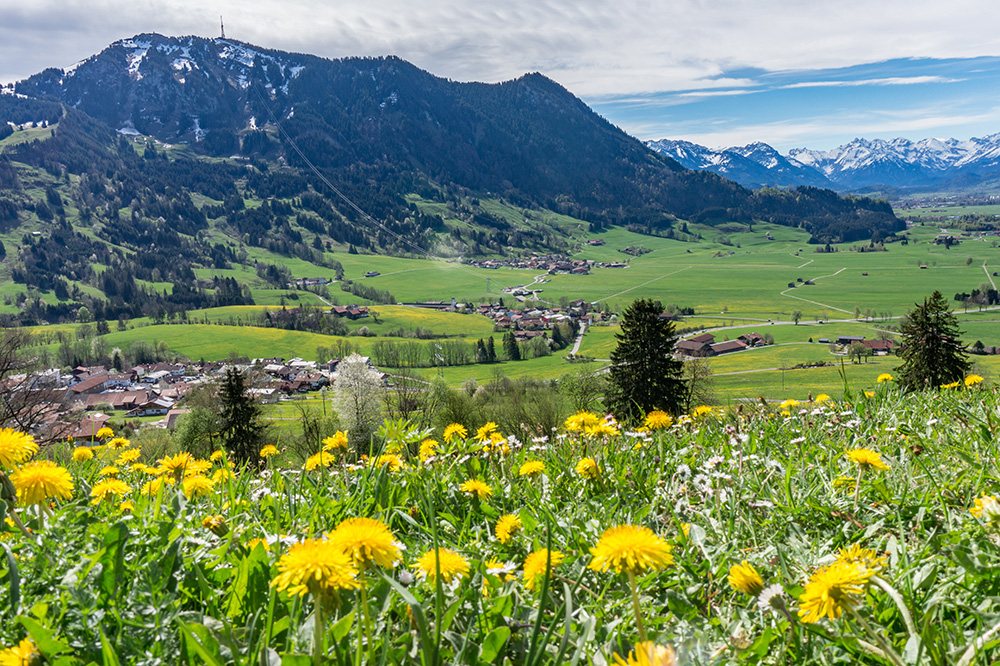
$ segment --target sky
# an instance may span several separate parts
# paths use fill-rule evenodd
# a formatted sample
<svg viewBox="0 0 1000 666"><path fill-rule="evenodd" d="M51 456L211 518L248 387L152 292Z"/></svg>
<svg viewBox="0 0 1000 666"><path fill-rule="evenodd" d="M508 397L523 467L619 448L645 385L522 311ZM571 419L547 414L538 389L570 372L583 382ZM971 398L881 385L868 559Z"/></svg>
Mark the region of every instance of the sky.
<svg viewBox="0 0 1000 666"><path fill-rule="evenodd" d="M330 57L397 55L436 75L460 81L500 81L539 71L568 88L610 121L640 139L683 139L717 148L763 140L783 152L796 147L828 150L856 138L966 138L1000 133L1000 34L995 25L1000 13L992 0L603 0L420 0L238 0L0 0L0 82L16 81L48 67L65 68L96 53L114 41L144 32L217 37L222 14L227 37L266 47Z"/></svg>

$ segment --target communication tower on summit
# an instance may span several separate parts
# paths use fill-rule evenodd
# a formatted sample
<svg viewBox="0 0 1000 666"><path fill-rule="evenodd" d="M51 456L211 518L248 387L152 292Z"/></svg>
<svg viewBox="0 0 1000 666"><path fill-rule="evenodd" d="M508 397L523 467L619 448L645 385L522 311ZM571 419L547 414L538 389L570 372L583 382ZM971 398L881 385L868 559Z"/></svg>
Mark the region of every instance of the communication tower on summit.
<svg viewBox="0 0 1000 666"><path fill-rule="evenodd" d="M220 15L220 30L221 34L220 39L225 39L224 25L223 21L223 17L224 16Z"/></svg>

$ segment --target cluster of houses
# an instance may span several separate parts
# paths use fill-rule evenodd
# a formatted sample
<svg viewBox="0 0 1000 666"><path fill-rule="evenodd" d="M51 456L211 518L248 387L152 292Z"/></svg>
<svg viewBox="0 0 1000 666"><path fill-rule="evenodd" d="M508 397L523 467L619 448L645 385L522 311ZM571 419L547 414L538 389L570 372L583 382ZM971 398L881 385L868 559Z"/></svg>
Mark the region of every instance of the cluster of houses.
<svg viewBox="0 0 1000 666"><path fill-rule="evenodd" d="M589 274L591 269L597 262L592 260L572 259L563 255L556 254L540 255L534 254L526 258L478 259L468 259L463 262L469 265L481 268L494 269L503 268L537 270L544 271L550 274Z"/></svg>
<svg viewBox="0 0 1000 666"><path fill-rule="evenodd" d="M500 304L482 304L476 307L475 312L493 320L495 331L512 331L516 339L521 341L545 335L545 331L560 323L572 321L587 325L591 324L601 314L589 312L589 304L581 298L570 303L567 308L551 307L537 308L529 310L511 310Z"/></svg>
<svg viewBox="0 0 1000 666"><path fill-rule="evenodd" d="M819 338L817 342L823 344L832 344L843 347L849 347L855 343L859 343L871 351L873 355L888 355L892 353L897 343L892 340L873 340L865 339L864 336L838 336L835 338Z"/></svg>
<svg viewBox="0 0 1000 666"><path fill-rule="evenodd" d="M95 438L97 432L111 420L124 421L141 417L163 416L159 425L172 429L180 415L189 410L177 408L186 393L197 385L217 380L231 366L248 373L251 380L250 393L263 403L276 402L281 396L318 390L331 384L336 378L340 358L320 363L299 359L266 358L252 359L243 357L220 362L195 362L146 364L120 371L110 370L102 366L76 367L68 374L52 369L39 376L35 381L53 407L45 436L62 439L69 437L85 441ZM388 376L381 372L382 380L387 382Z"/></svg>
<svg viewBox="0 0 1000 666"><path fill-rule="evenodd" d="M765 346L767 343L762 335L753 332L740 335L737 339L719 342L715 342L715 336L710 333L705 333L686 339L678 341L676 348L679 355L698 358L715 356L744 350L752 347Z"/></svg>

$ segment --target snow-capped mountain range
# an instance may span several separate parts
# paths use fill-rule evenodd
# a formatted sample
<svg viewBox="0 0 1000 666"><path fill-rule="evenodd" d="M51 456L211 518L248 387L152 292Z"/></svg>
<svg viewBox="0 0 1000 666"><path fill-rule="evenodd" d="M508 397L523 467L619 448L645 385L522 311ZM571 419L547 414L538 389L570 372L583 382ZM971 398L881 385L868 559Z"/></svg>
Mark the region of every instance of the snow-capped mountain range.
<svg viewBox="0 0 1000 666"><path fill-rule="evenodd" d="M650 148L676 160L687 168L713 171L749 187L810 185L844 191L887 188L912 190L927 189L966 189L979 187L995 190L1000 182L1000 133L967 140L947 139L926 139L915 142L901 138L890 140L868 140L859 138L830 151L794 149L784 156L767 144L756 142L746 146L713 149L686 141L664 139L646 142Z"/></svg>

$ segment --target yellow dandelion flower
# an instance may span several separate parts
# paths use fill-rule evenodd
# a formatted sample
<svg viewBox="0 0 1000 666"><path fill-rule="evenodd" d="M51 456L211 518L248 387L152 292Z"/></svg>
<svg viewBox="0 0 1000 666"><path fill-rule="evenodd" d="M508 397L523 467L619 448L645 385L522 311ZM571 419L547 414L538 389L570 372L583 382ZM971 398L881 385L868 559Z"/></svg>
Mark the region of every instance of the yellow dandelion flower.
<svg viewBox="0 0 1000 666"><path fill-rule="evenodd" d="M322 440L323 450L326 451L345 449L348 447L348 438L347 434L341 431L337 431L335 434Z"/></svg>
<svg viewBox="0 0 1000 666"><path fill-rule="evenodd" d="M553 550L551 552L547 549L543 548L533 552L527 556L523 569L523 581L527 589L534 592L539 584L538 577L545 575L547 568L554 568L565 558L562 552Z"/></svg>
<svg viewBox="0 0 1000 666"><path fill-rule="evenodd" d="M521 465L519 469L519 476L525 477L523 476L533 477L545 471L545 464L541 461L530 461Z"/></svg>
<svg viewBox="0 0 1000 666"><path fill-rule="evenodd" d="M400 548L388 527L381 521L369 518L359 517L347 519L340 523L334 531L328 535L330 541L341 546L349 554L356 566L361 569L373 563L391 569L401 558Z"/></svg>
<svg viewBox="0 0 1000 666"><path fill-rule="evenodd" d="M131 446L131 441L127 439L122 437L116 437L105 443L109 450L120 450L128 448Z"/></svg>
<svg viewBox="0 0 1000 666"><path fill-rule="evenodd" d="M204 476L191 476L183 480L182 488L185 495L188 499L195 499L210 494L214 488L214 484L212 480Z"/></svg>
<svg viewBox="0 0 1000 666"><path fill-rule="evenodd" d="M90 447L82 446L74 448L72 455L73 462L86 462L93 459L94 453Z"/></svg>
<svg viewBox="0 0 1000 666"><path fill-rule="evenodd" d="M278 449L273 445L264 445L259 452L259 457L266 459L279 453Z"/></svg>
<svg viewBox="0 0 1000 666"><path fill-rule="evenodd" d="M123 513L134 513L135 509L134 503L130 500L126 500L119 505L119 511Z"/></svg>
<svg viewBox="0 0 1000 666"><path fill-rule="evenodd" d="M866 567L874 573L877 573L887 566L887 561L885 557L880 555L874 550L862 547L860 544L853 544L845 549L840 549L838 553L837 561L858 563Z"/></svg>
<svg viewBox="0 0 1000 666"><path fill-rule="evenodd" d="M614 666L676 666L677 662L674 650L669 646L659 645L652 641L643 641L636 644L626 659L614 653Z"/></svg>
<svg viewBox="0 0 1000 666"><path fill-rule="evenodd" d="M126 495L131 492L131 488L127 484L120 480L113 478L109 478L100 481L93 486L91 490L92 504L96 505L109 500Z"/></svg>
<svg viewBox="0 0 1000 666"><path fill-rule="evenodd" d="M384 454L373 460L372 466L382 468L388 468L390 472L396 472L401 470L405 466L403 461L398 454Z"/></svg>
<svg viewBox="0 0 1000 666"><path fill-rule="evenodd" d="M585 426L583 431L585 436L590 437L612 437L617 436L621 433L614 424L608 422L602 421L594 425Z"/></svg>
<svg viewBox="0 0 1000 666"><path fill-rule="evenodd" d="M808 581L800 598L799 619L805 623L813 623L825 617L835 620L842 616L844 607L851 607L859 601L873 572L865 566L856 562L836 561L832 565L816 570Z"/></svg>
<svg viewBox="0 0 1000 666"><path fill-rule="evenodd" d="M477 498L481 500L485 499L493 495L493 492L489 485L482 481L477 479L471 479L466 481L459 486L459 490Z"/></svg>
<svg viewBox="0 0 1000 666"><path fill-rule="evenodd" d="M230 469L226 468L222 468L215 470L211 478L211 479L214 484L233 479L234 475Z"/></svg>
<svg viewBox="0 0 1000 666"><path fill-rule="evenodd" d="M418 559L416 566L429 581L433 582L436 578L439 569L443 582L448 583L455 579L459 580L466 576L470 569L467 559L447 548L438 548L436 551L432 550L425 553Z"/></svg>
<svg viewBox="0 0 1000 666"><path fill-rule="evenodd" d="M225 518L221 515L208 515L202 521L202 527L210 531L217 536L222 537L226 536L229 532L229 528Z"/></svg>
<svg viewBox="0 0 1000 666"><path fill-rule="evenodd" d="M280 592L285 591L292 595L303 596L308 593L321 598L329 597L339 589L355 589L361 586L356 579L358 572L351 558L343 548L327 540L307 539L294 545L279 559L277 566L279 573L270 584Z"/></svg>
<svg viewBox="0 0 1000 666"><path fill-rule="evenodd" d="M875 396L875 392L870 390L865 390L863 395L867 398L872 398Z"/></svg>
<svg viewBox="0 0 1000 666"><path fill-rule="evenodd" d="M29 666L42 662L42 656L32 640L26 638L17 645L1 650L0 651L0 665L5 666Z"/></svg>
<svg viewBox="0 0 1000 666"><path fill-rule="evenodd" d="M822 403L826 402L831 401L831 397L825 393L821 393L816 396L815 401L817 403Z"/></svg>
<svg viewBox="0 0 1000 666"><path fill-rule="evenodd" d="M437 455L439 444L435 439L426 439L421 442L419 450L419 459L423 462L436 455Z"/></svg>
<svg viewBox="0 0 1000 666"><path fill-rule="evenodd" d="M305 469L308 471L312 471L318 468L332 465L336 460L335 456L326 451L321 451L308 458L305 464Z"/></svg>
<svg viewBox="0 0 1000 666"><path fill-rule="evenodd" d="M489 421L478 429L476 435L476 441L481 442L489 440L491 434L497 431L498 427L495 422Z"/></svg>
<svg viewBox="0 0 1000 666"><path fill-rule="evenodd" d="M224 461L226 456L225 452L221 450L213 451L209 458L210 462L217 462Z"/></svg>
<svg viewBox="0 0 1000 666"><path fill-rule="evenodd" d="M882 384L880 383L885 383L890 382L894 379L892 375L888 373L882 373L877 376L876 382Z"/></svg>
<svg viewBox="0 0 1000 666"><path fill-rule="evenodd" d="M970 513L974 516L988 518L1000 514L1000 501L997 497L990 495L985 495L975 499L974 506L970 509Z"/></svg>
<svg viewBox="0 0 1000 666"><path fill-rule="evenodd" d="M578 411L577 413L567 418L564 423L564 428L570 432L583 432L589 426L595 426L600 422L600 418L594 414L588 411Z"/></svg>
<svg viewBox="0 0 1000 666"><path fill-rule="evenodd" d="M883 471L888 471L890 468L881 458L880 454L871 450L861 448L848 451L845 455L848 459L857 464L866 470L870 467Z"/></svg>
<svg viewBox="0 0 1000 666"><path fill-rule="evenodd" d="M71 499L74 486L72 478L68 470L48 460L40 460L26 464L10 475L10 480L16 490L18 499L21 504L27 506L41 504L52 498Z"/></svg>
<svg viewBox="0 0 1000 666"><path fill-rule="evenodd" d="M462 439L467 438L468 434L467 430L462 424L453 423L446 427L443 433L443 438L446 443L451 443L456 436Z"/></svg>
<svg viewBox="0 0 1000 666"><path fill-rule="evenodd" d="M505 545L510 542L513 537L519 530L523 528L523 524L520 518L515 514L504 514L497 522L495 528L495 533L498 540Z"/></svg>
<svg viewBox="0 0 1000 666"><path fill-rule="evenodd" d="M100 439L110 438L114 436L114 431L109 427L105 426L97 430L96 437Z"/></svg>
<svg viewBox="0 0 1000 666"><path fill-rule="evenodd" d="M115 466L105 466L99 471L98 475L101 476L116 477L119 473L119 469Z"/></svg>
<svg viewBox="0 0 1000 666"><path fill-rule="evenodd" d="M184 477L202 476L206 476L213 467L209 461L202 459L192 459L184 470Z"/></svg>
<svg viewBox="0 0 1000 666"><path fill-rule="evenodd" d="M946 389L955 389L960 386L960 382L956 380L956 381L949 383L940 385L939 388Z"/></svg>
<svg viewBox="0 0 1000 666"><path fill-rule="evenodd" d="M650 430L655 430L667 428L671 426L673 422L672 417L665 412L660 410L655 410L648 413L644 420L644 426Z"/></svg>
<svg viewBox="0 0 1000 666"><path fill-rule="evenodd" d="M762 591L764 587L763 581L760 575L753 566L744 560L740 564L732 566L729 571L728 580L730 586L736 591L756 597Z"/></svg>
<svg viewBox="0 0 1000 666"><path fill-rule="evenodd" d="M800 404L798 400L794 399L785 399L780 405L781 408L787 410Z"/></svg>
<svg viewBox="0 0 1000 666"><path fill-rule="evenodd" d="M172 485L176 482L173 476L162 475L144 484L139 493L144 496L155 496L167 485Z"/></svg>
<svg viewBox="0 0 1000 666"><path fill-rule="evenodd" d="M247 551L253 551L259 544L263 547L266 552L270 552L270 547L265 539L255 538L250 540L246 543L246 547Z"/></svg>
<svg viewBox="0 0 1000 666"><path fill-rule="evenodd" d="M705 405L700 406L696 407L693 414L694 418L699 418L705 416L714 415L716 412L715 408Z"/></svg>
<svg viewBox="0 0 1000 666"><path fill-rule="evenodd" d="M0 432L0 465L11 470L18 465L25 462L37 453L38 447L32 436L9 428L2 428Z"/></svg>
<svg viewBox="0 0 1000 666"><path fill-rule="evenodd" d="M975 374L971 374L964 379L964 385L968 388L975 386L984 382L984 378L981 376Z"/></svg>
<svg viewBox="0 0 1000 666"><path fill-rule="evenodd" d="M163 473L172 475L176 479L180 479L183 475L187 467L194 461L194 457L188 452L182 452L172 456L163 457L159 461L159 466Z"/></svg>
<svg viewBox="0 0 1000 666"><path fill-rule="evenodd" d="M592 480L597 480L600 476L600 470L595 460L589 457L582 458L576 465L575 468L576 473L585 479Z"/></svg>
<svg viewBox="0 0 1000 666"><path fill-rule="evenodd" d="M670 552L672 546L645 527L626 524L610 528L604 532L595 547L590 550L594 560L587 567L596 571L607 571L612 568L617 573L625 572L632 573L647 569L658 571L673 563L673 558Z"/></svg>
<svg viewBox="0 0 1000 666"><path fill-rule="evenodd" d="M119 455L117 462L118 465L125 466L138 460L141 455L141 451L138 449L128 449L122 451Z"/></svg>

